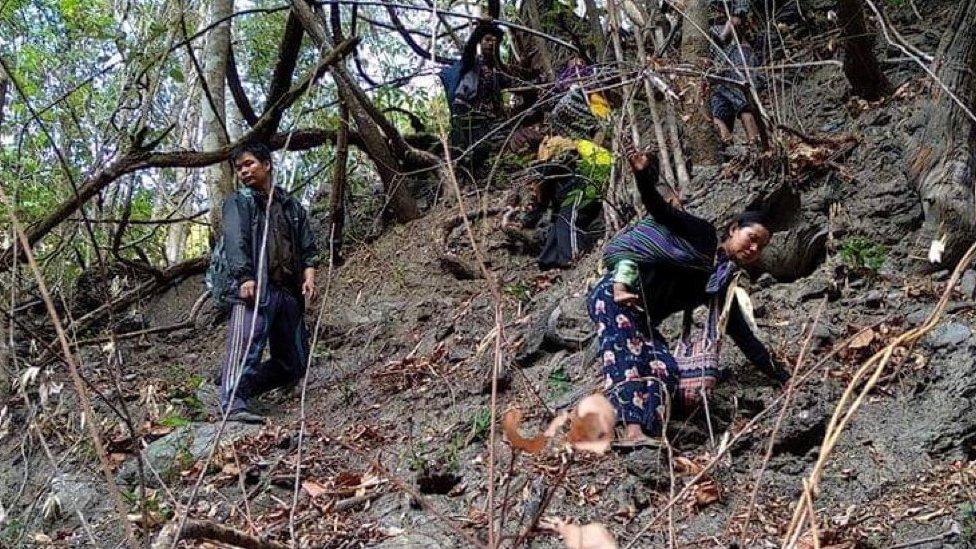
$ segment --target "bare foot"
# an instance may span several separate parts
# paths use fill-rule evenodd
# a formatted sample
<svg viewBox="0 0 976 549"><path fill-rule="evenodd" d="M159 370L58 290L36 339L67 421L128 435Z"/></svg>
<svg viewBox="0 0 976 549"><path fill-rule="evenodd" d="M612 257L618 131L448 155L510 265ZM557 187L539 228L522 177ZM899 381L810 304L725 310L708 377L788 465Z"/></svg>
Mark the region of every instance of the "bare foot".
<svg viewBox="0 0 976 549"><path fill-rule="evenodd" d="M622 436L613 442L613 446L620 449L651 447L655 447L659 445L657 439L648 436L644 433L639 424L627 424Z"/></svg>
<svg viewBox="0 0 976 549"><path fill-rule="evenodd" d="M625 431L623 440L628 441L649 441L653 440L644 433L639 424L627 424Z"/></svg>

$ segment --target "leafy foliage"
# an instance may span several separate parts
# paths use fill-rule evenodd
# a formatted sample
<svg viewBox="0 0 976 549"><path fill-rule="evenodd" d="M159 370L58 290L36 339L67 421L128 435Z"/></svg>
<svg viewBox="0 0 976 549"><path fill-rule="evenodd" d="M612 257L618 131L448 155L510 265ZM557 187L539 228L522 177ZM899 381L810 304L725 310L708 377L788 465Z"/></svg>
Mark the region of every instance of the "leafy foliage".
<svg viewBox="0 0 976 549"><path fill-rule="evenodd" d="M843 242L839 251L842 261L851 268L861 270L865 269L870 271L875 272L883 265L887 257L887 251L885 247L870 240L862 237L854 237Z"/></svg>

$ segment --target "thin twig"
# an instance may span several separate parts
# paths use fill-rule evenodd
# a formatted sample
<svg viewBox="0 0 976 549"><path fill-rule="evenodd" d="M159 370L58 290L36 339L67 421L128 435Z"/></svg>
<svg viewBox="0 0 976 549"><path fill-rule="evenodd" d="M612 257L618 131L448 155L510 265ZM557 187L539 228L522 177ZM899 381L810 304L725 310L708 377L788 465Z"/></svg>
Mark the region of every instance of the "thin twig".
<svg viewBox="0 0 976 549"><path fill-rule="evenodd" d="M548 488L540 504L526 528L521 533L515 540L512 546L513 549L517 549L535 529L539 521L545 512L551 502L553 496L564 480L569 469L573 462L573 454L568 454L563 462L559 471L551 484Z"/></svg>
<svg viewBox="0 0 976 549"><path fill-rule="evenodd" d="M745 519L743 523L743 530L747 529L751 520L751 516L756 503L763 475L771 458L778 433L784 419L790 408L796 389L795 381L800 370L817 324L825 309L827 299L825 296L821 301L795 363L790 381L786 389L784 401L770 435L769 440L762 464L757 472L749 502L747 505Z"/></svg>
<svg viewBox="0 0 976 549"><path fill-rule="evenodd" d="M502 345L504 337L504 319L502 309L503 301L497 279L492 271L488 269L485 257L475 237L471 224L466 215L467 210L462 199L460 188L450 160L450 150L443 127L440 132L440 138L446 152L446 167L444 171L453 187L466 230L483 276L488 283L489 289L494 301L495 337L491 385L489 438L488 443L489 458L487 466L487 502L486 509L488 517L488 548L494 549L496 541L494 527L494 496L495 448L497 413L498 379L502 366Z"/></svg>
<svg viewBox="0 0 976 549"><path fill-rule="evenodd" d="M99 431L99 421L81 376L62 323L50 295L42 273L36 261L26 234L21 227L15 211L15 206L10 201L2 186L0 186L0 199L7 207L11 225L16 233L33 274L40 293L57 335L71 379L80 402L85 426L88 430L103 474L106 478L108 491L119 514L125 536L132 547L138 545L127 517L127 509L123 501L108 459L107 453Z"/></svg>
<svg viewBox="0 0 976 549"><path fill-rule="evenodd" d="M306 365L306 373L303 377L300 400L300 424L295 471L292 505L289 515L289 529L293 545L297 547L298 542L295 530L295 512L297 508L301 479L302 457L302 449L304 440L306 421L306 395L309 375L313 354L319 335L322 320L330 292L334 267L334 250L330 250L329 268L326 277L326 287L322 295L311 342L309 346L309 354ZM330 249L336 241L330 238Z"/></svg>
<svg viewBox="0 0 976 549"><path fill-rule="evenodd" d="M807 480L784 539L784 545L797 538L807 511L806 500L812 501L817 494L819 482L831 454L844 430L880 378L896 348L911 345L927 333L938 324L956 284L964 271L976 256L976 242L967 251L956 267L938 303L923 325L912 329L893 339L881 350L870 357L853 376L837 405L825 432L818 459ZM873 371L862 387L862 382L873 367ZM858 392L855 399L854 392Z"/></svg>

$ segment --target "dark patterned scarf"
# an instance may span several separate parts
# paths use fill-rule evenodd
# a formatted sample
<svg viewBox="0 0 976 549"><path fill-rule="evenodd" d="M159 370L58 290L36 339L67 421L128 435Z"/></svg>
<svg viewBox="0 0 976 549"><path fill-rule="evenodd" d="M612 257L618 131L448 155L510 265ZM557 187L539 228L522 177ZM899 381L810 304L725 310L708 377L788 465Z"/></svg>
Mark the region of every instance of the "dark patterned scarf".
<svg viewBox="0 0 976 549"><path fill-rule="evenodd" d="M699 252L684 239L674 234L665 226L648 216L611 239L604 249L603 262L605 267L612 270L620 260L627 259L632 260L642 267L653 266L670 266L684 268L709 273L709 277L706 287L707 294L715 295L725 288L738 269L735 263L728 258L721 249L714 258Z"/></svg>

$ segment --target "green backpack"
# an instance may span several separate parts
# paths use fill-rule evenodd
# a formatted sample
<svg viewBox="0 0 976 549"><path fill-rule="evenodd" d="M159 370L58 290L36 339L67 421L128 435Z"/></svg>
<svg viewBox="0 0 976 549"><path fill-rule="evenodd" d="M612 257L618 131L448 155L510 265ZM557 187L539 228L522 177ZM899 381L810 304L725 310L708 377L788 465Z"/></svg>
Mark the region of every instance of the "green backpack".
<svg viewBox="0 0 976 549"><path fill-rule="evenodd" d="M238 288L235 279L230 273L223 235L217 241L211 251L210 262L205 277L205 283L209 294L216 308L223 312L229 311L232 304L231 298L236 294ZM236 192L250 202L254 200L251 189L245 188Z"/></svg>
<svg viewBox="0 0 976 549"><path fill-rule="evenodd" d="M235 289L235 281L230 273L226 255L223 236L216 243L211 252L209 265L205 277L206 287L215 306L218 310L225 311L230 309L231 305L230 297Z"/></svg>

